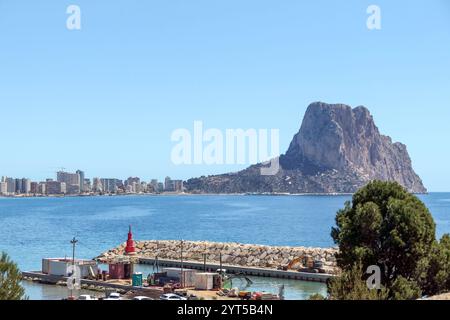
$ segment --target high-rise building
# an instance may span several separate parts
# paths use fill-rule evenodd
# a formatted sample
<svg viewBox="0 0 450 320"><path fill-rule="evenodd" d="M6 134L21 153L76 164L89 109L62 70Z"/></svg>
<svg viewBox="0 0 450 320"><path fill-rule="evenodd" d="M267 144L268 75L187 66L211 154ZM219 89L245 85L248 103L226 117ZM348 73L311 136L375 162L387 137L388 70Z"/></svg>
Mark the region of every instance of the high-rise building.
<svg viewBox="0 0 450 320"><path fill-rule="evenodd" d="M40 182L38 188L38 193L43 195L47 194L46 187L46 183L44 182Z"/></svg>
<svg viewBox="0 0 450 320"><path fill-rule="evenodd" d="M80 192L85 192L85 188L84 184L85 178L85 173L83 171L79 170L78 171L77 169L76 174L78 174L79 178L79 184Z"/></svg>
<svg viewBox="0 0 450 320"><path fill-rule="evenodd" d="M112 178L104 178L100 180L103 188L103 192L110 193L116 193L118 190L119 186L123 185L122 184L122 181L118 179Z"/></svg>
<svg viewBox="0 0 450 320"><path fill-rule="evenodd" d="M158 187L158 180L156 179L152 179L150 183L151 186L153 187L154 191L157 191Z"/></svg>
<svg viewBox="0 0 450 320"><path fill-rule="evenodd" d="M170 177L166 177L165 179L164 188L165 191L174 191L174 186L172 181Z"/></svg>
<svg viewBox="0 0 450 320"><path fill-rule="evenodd" d="M79 194L80 192L80 188L79 184L68 184L70 185L66 185L66 194L72 195Z"/></svg>
<svg viewBox="0 0 450 320"><path fill-rule="evenodd" d="M127 185L123 188L125 188L125 192L128 193L133 193L133 187L131 185Z"/></svg>
<svg viewBox="0 0 450 320"><path fill-rule="evenodd" d="M90 179L84 179L84 192L90 192L92 190L91 181Z"/></svg>
<svg viewBox="0 0 450 320"><path fill-rule="evenodd" d="M140 178L138 177L130 177L126 180L125 184L126 186L130 185L134 185L132 184L134 183L140 184Z"/></svg>
<svg viewBox="0 0 450 320"><path fill-rule="evenodd" d="M8 193L7 187L7 183L6 181L2 181L1 183L0 181L0 194L5 195Z"/></svg>
<svg viewBox="0 0 450 320"><path fill-rule="evenodd" d="M58 171L60 172L57 172L57 181L65 183L67 185L80 185L80 175L77 173L70 173L62 171Z"/></svg>
<svg viewBox="0 0 450 320"><path fill-rule="evenodd" d="M129 193L137 193L141 192L141 182L139 177L129 177L125 182L125 187L124 189Z"/></svg>
<svg viewBox="0 0 450 320"><path fill-rule="evenodd" d="M125 190L124 181L120 179L118 180L117 181L117 188L119 192L122 191L124 191Z"/></svg>
<svg viewBox="0 0 450 320"><path fill-rule="evenodd" d="M22 178L21 185L21 193L25 194L29 194L31 189L31 181L30 179Z"/></svg>
<svg viewBox="0 0 450 320"><path fill-rule="evenodd" d="M14 192L17 194L23 193L22 192L22 188L23 190L22 183L22 179L20 179L16 178L15 181L15 188Z"/></svg>
<svg viewBox="0 0 450 320"><path fill-rule="evenodd" d="M148 185L147 183L147 187L146 192L149 193L155 193L156 191L154 187L150 182Z"/></svg>
<svg viewBox="0 0 450 320"><path fill-rule="evenodd" d="M172 180L173 186L175 192L183 192L183 181L181 180Z"/></svg>
<svg viewBox="0 0 450 320"><path fill-rule="evenodd" d="M7 184L7 190L8 194L14 194L16 192L16 188L15 179L11 178L6 178L5 180Z"/></svg>
<svg viewBox="0 0 450 320"><path fill-rule="evenodd" d="M181 180L173 180L169 177L167 177L165 178L164 191L171 192L182 192L183 190L183 181Z"/></svg>
<svg viewBox="0 0 450 320"><path fill-rule="evenodd" d="M46 184L46 190L47 194L52 195L65 194L66 192L66 183L57 181L47 181Z"/></svg>
<svg viewBox="0 0 450 320"><path fill-rule="evenodd" d="M39 183L37 182L31 182L30 187L30 193L33 194L38 194L39 192Z"/></svg>
<svg viewBox="0 0 450 320"><path fill-rule="evenodd" d="M102 183L100 178L93 178L93 182L92 191L100 193L103 192L103 188Z"/></svg>

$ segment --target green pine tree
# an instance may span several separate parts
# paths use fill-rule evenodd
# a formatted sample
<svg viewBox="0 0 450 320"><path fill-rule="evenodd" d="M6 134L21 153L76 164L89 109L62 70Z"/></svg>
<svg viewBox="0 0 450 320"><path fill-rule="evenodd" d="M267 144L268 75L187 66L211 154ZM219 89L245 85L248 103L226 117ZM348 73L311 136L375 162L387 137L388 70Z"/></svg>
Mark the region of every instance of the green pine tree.
<svg viewBox="0 0 450 320"><path fill-rule="evenodd" d="M17 264L10 260L9 256L4 252L0 256L0 300L19 300L26 299L24 294L25 290L21 285L21 274Z"/></svg>
<svg viewBox="0 0 450 320"><path fill-rule="evenodd" d="M382 273L382 285L390 289L398 278L402 277L408 281L417 281L420 285L426 278L430 253L435 243L435 223L430 213L426 207L416 196L409 193L400 185L394 182L373 181L354 194L352 201L346 204L345 208L339 211L336 218L336 226L332 231L332 236L340 251L337 257L338 264L344 271L351 269L354 263L361 262L363 270L372 265L380 266Z"/></svg>

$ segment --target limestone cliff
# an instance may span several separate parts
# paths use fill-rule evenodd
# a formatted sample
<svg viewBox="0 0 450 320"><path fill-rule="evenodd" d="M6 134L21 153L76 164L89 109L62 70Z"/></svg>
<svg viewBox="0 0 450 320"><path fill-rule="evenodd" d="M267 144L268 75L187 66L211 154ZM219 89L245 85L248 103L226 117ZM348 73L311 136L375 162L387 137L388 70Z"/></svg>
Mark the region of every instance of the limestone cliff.
<svg viewBox="0 0 450 320"><path fill-rule="evenodd" d="M306 112L300 130L294 137L286 154L280 156L280 163L281 167L278 173L272 176L264 176L260 174L261 163L239 172L191 179L184 183L190 192L215 193L244 193L249 192L266 193L352 193L370 181L375 180L397 181L411 192L422 193L426 191L419 176L413 170L410 158L405 145L398 142L393 143L390 137L380 134L368 109L360 106L353 109L349 106L341 104L328 104L320 102L310 104Z"/></svg>

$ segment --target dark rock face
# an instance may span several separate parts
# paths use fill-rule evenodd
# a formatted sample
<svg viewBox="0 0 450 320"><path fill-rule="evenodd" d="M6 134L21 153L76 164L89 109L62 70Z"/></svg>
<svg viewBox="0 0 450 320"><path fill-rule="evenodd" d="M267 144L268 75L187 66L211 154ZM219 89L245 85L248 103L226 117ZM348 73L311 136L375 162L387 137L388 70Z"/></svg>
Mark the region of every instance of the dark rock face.
<svg viewBox="0 0 450 320"><path fill-rule="evenodd" d="M366 108L361 106L353 109L349 106L341 104L329 104L318 102L311 104L306 111L300 131L295 135L286 154L280 156L280 162L281 168L275 176L264 176L260 174L261 163L236 173L197 178L188 180L185 184L189 192L214 193L243 193L247 192L266 193L352 193L372 180L397 181L411 192L421 193L426 192L421 180L414 171L405 145L398 143L393 143L390 137L381 135L370 113Z"/></svg>

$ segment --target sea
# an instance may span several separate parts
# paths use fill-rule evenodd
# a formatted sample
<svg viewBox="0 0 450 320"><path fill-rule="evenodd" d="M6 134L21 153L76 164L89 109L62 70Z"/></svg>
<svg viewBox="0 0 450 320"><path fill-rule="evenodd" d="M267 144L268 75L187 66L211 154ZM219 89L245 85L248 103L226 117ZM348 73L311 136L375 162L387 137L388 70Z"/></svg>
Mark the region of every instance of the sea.
<svg viewBox="0 0 450 320"><path fill-rule="evenodd" d="M76 237L79 241L76 247L76 257L81 258L92 258L127 240L128 225L132 226L135 240L182 240L232 242L280 246L331 247L335 245L330 235L331 228L335 223L335 214L352 197L343 195L329 196L288 195L284 196L252 195L138 195L134 196L110 196L43 198L0 198L0 251L6 251L23 271L40 270L42 257L72 257L71 238ZM290 280L252 277L253 283L249 290L277 292L280 285L284 285L286 299L307 299L312 293L326 294L326 288L324 284ZM450 193L432 193L418 196L427 206L434 217L438 237L450 232ZM67 294L67 288L24 282L26 293L30 299L59 299ZM149 266L140 266L142 272L153 272Z"/></svg>

